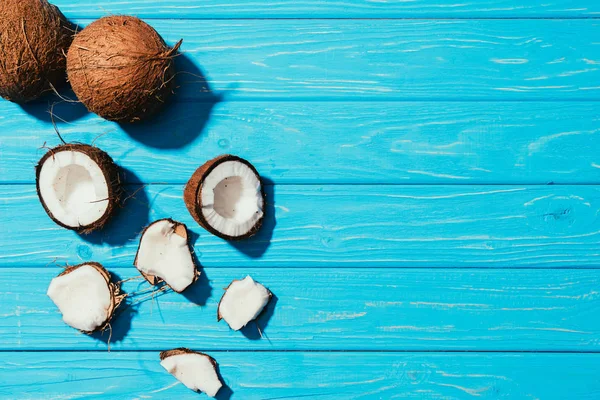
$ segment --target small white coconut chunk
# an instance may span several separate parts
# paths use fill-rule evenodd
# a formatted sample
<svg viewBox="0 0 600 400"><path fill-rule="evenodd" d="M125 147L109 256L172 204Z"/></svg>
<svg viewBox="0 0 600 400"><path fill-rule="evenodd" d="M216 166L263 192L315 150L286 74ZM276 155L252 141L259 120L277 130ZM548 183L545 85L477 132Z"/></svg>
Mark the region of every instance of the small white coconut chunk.
<svg viewBox="0 0 600 400"><path fill-rule="evenodd" d="M186 353L167 357L161 361L161 365L178 380L191 390L204 392L211 397L215 397L217 393L223 385L219 378L212 360L208 356L197 353Z"/></svg>
<svg viewBox="0 0 600 400"><path fill-rule="evenodd" d="M87 226L100 219L106 211L109 204L109 188L104 174L99 165L86 154L78 151L60 151L46 159L41 168L39 176L39 185L40 195L49 211L55 219L67 226L72 227Z"/></svg>
<svg viewBox="0 0 600 400"><path fill-rule="evenodd" d="M64 322L70 326L82 331L91 332L102 326L109 319L112 299L109 287L104 276L94 267L90 265L82 265L71 272L55 278L50 283L47 294L59 309L63 316Z"/></svg>
<svg viewBox="0 0 600 400"><path fill-rule="evenodd" d="M255 281L249 276L241 280L233 281L227 289L220 302L218 310L220 318L223 318L233 330L239 330L245 326L259 315L269 301L271 296L270 291L261 284Z"/></svg>
<svg viewBox="0 0 600 400"><path fill-rule="evenodd" d="M187 233L184 226L168 219L164 219L155 222L146 229L142 236L136 260L136 268L146 274L162 278L174 291L181 292L194 282L196 275L196 268L188 244Z"/></svg>
<svg viewBox="0 0 600 400"><path fill-rule="evenodd" d="M252 169L244 163L239 161L227 161L218 165L207 175L202 184L201 199L203 207L202 214L208 224L220 233L233 237L238 237L247 234L263 216L264 199L262 195L260 179Z"/></svg>

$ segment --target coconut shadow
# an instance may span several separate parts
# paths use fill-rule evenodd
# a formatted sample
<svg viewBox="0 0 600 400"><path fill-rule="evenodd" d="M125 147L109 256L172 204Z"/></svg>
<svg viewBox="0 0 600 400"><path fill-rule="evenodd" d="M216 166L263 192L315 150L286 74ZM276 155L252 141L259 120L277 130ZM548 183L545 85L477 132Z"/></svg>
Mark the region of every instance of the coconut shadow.
<svg viewBox="0 0 600 400"><path fill-rule="evenodd" d="M212 295L212 288L210 284L210 281L205 271L202 267L195 252L192 251L192 257L197 269L200 273L198 279L189 287L181 293L187 300L199 306L203 306L206 305L207 301ZM199 237L197 233L193 232L188 229L189 244L191 249L193 250L196 242Z"/></svg>
<svg viewBox="0 0 600 400"><path fill-rule="evenodd" d="M251 340L269 340L265 332L270 320L273 315L278 301L278 297L272 292L272 296L267 305L258 317L239 331L247 338Z"/></svg>
<svg viewBox="0 0 600 400"><path fill-rule="evenodd" d="M261 181L265 191L266 199L265 199L263 224L260 230L252 237L238 241L229 241L228 243L239 251L252 258L259 258L263 256L271 244L271 241L276 224L275 209L275 187L274 182L269 179L261 177Z"/></svg>
<svg viewBox="0 0 600 400"><path fill-rule="evenodd" d="M138 236L149 223L149 217L151 204L144 186L140 182L139 178L131 171L121 167L121 175L123 182L129 182L124 188L125 192L121 201L121 208L117 210L115 214L108 222L104 228L86 235L82 234L78 235L86 242L99 245L106 244L113 246L124 245Z"/></svg>
<svg viewBox="0 0 600 400"><path fill-rule="evenodd" d="M56 124L63 122L71 122L77 120L85 116L90 113L81 102L77 101L77 97L68 85L64 84L64 88L60 94L61 98L53 92L45 94L41 98L31 102L18 105L21 109L31 116L41 121L52 123L53 119Z"/></svg>
<svg viewBox="0 0 600 400"><path fill-rule="evenodd" d="M131 328L133 318L137 312L137 307L130 306L130 301L127 296L115 311L115 314L110 323L110 328L100 332L95 332L90 335L93 339L106 343L109 347L111 343L117 343L123 341L126 337ZM113 272L109 271L112 282L118 282L122 281L121 277Z"/></svg>
<svg viewBox="0 0 600 400"><path fill-rule="evenodd" d="M120 127L133 139L150 147L164 149L173 149L185 147L196 140L206 127L214 106L222 100L221 96L213 93L201 69L185 53L179 53L175 59L175 64L177 72L175 93L158 113L146 120L134 123L121 123Z"/></svg>
<svg viewBox="0 0 600 400"><path fill-rule="evenodd" d="M218 362L217 361L216 371L217 375L222 383L223 386L222 386L215 397L215 399L220 400L230 400L232 397L234 392L233 391L227 384L222 375L220 369Z"/></svg>

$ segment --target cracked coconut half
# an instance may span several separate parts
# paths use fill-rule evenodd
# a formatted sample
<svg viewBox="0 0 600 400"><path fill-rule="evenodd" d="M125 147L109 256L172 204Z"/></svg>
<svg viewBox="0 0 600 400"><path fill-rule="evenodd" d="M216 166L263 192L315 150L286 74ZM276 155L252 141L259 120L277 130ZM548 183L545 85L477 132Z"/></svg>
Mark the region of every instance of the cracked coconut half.
<svg viewBox="0 0 600 400"><path fill-rule="evenodd" d="M104 226L116 209L121 195L121 186L118 168L109 155L98 148L82 144L67 144L50 149L39 162L36 168L36 177L37 193L42 204L49 217L60 226L82 233L89 233Z"/></svg>
<svg viewBox="0 0 600 400"><path fill-rule="evenodd" d="M218 310L218 320L224 319L232 329L236 331L241 329L246 326L249 322L256 319L261 313L272 297L272 293L263 285L255 281L249 276L241 280L234 280L225 291L219 303Z"/></svg>
<svg viewBox="0 0 600 400"><path fill-rule="evenodd" d="M176 292L181 293L196 280L199 274L193 259L191 247L189 245L187 229L185 225L171 219L162 219L152 223L143 231L134 264L150 284L155 285L163 281Z"/></svg>
<svg viewBox="0 0 600 400"><path fill-rule="evenodd" d="M106 329L116 309L125 297L121 292L118 284L111 282L110 273L99 263L90 262L66 268L60 275L52 279L48 289L47 294L59 309L63 316L63 320L66 324L87 334Z"/></svg>
<svg viewBox="0 0 600 400"><path fill-rule="evenodd" d="M204 228L215 235L228 240L238 240L250 237L257 233L263 223L264 213L265 196L260 177L256 170L248 161L232 155L223 155L209 161L195 171L185 188L184 195L185 204L193 218Z"/></svg>
<svg viewBox="0 0 600 400"><path fill-rule="evenodd" d="M160 352L161 366L187 387L192 390L206 393L209 397L215 397L223 385L217 373L217 362L211 357L202 353L193 351L186 348L179 348L167 351Z"/></svg>

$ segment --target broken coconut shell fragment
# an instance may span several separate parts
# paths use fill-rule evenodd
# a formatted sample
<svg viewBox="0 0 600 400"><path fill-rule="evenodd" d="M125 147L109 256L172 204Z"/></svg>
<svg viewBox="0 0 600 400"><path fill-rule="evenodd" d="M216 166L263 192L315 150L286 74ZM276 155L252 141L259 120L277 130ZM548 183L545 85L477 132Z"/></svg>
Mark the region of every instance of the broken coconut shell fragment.
<svg viewBox="0 0 600 400"><path fill-rule="evenodd" d="M264 216L265 195L260 176L254 167L248 161L233 155L223 155L209 161L196 170L186 185L184 192L184 201L192 217L205 229L215 235L227 240L239 240L251 237L258 232L262 225Z"/></svg>
<svg viewBox="0 0 600 400"><path fill-rule="evenodd" d="M174 87L175 69L174 59L181 44L181 41L172 48L168 47L160 35L149 25L138 18L129 16L108 16L95 21L76 35L67 55L67 74L72 87L79 100L91 111L108 120L119 122L134 122L148 118L160 109L172 93Z"/></svg>
<svg viewBox="0 0 600 400"><path fill-rule="evenodd" d="M189 241L186 225L171 219L162 219L154 222L144 229L141 236L140 242L134 263L136 267L150 284L156 285L163 281L176 292L180 293L196 281L200 273L197 269L193 259L191 247Z"/></svg>
<svg viewBox="0 0 600 400"><path fill-rule="evenodd" d="M44 0L0 0L0 96L8 100L18 103L25 103L35 99L66 81L66 60L64 55L72 42L73 29L59 9Z"/></svg>
<svg viewBox="0 0 600 400"><path fill-rule="evenodd" d="M193 351L186 348L179 348L171 350L160 352L161 366L187 387L192 390L206 393L209 397L215 397L223 385L217 372L217 363L213 358L203 353Z"/></svg>
<svg viewBox="0 0 600 400"><path fill-rule="evenodd" d="M256 319L262 312L272 297L272 293L263 285L255 281L249 276L241 280L235 280L226 288L218 306L218 320L224 319L232 329L236 331L241 329L246 326L249 322Z"/></svg>
<svg viewBox="0 0 600 400"><path fill-rule="evenodd" d="M38 196L47 214L54 222L63 227L85 234L100 229L106 224L117 208L122 192L119 169L108 154L95 147L82 144L67 144L50 149L41 159L36 167L36 183Z"/></svg>
<svg viewBox="0 0 600 400"><path fill-rule="evenodd" d="M118 284L111 281L111 275L100 263L88 262L82 264L66 268L62 273L52 279L48 289L47 294L59 309L63 316L63 321L68 325L85 333L90 334L96 331L101 331L107 328L115 312L125 297Z"/></svg>

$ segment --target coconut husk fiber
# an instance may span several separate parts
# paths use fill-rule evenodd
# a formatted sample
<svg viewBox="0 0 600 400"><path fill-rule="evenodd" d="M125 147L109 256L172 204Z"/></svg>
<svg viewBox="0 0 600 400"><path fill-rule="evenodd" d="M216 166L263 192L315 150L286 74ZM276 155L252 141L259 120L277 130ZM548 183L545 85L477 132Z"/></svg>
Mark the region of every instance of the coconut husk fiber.
<svg viewBox="0 0 600 400"><path fill-rule="evenodd" d="M108 16L95 21L76 35L67 55L67 74L72 87L79 100L91 111L106 119L118 122L134 122L146 119L155 113L162 107L173 92L175 72L174 58L177 54L181 41L170 49L159 34L150 26L138 18L129 16Z"/></svg>
<svg viewBox="0 0 600 400"><path fill-rule="evenodd" d="M66 79L66 59L65 55L72 41L73 27L66 19L59 9L44 0L0 0L0 96L8 100L22 104L33 100L63 83Z"/></svg>

